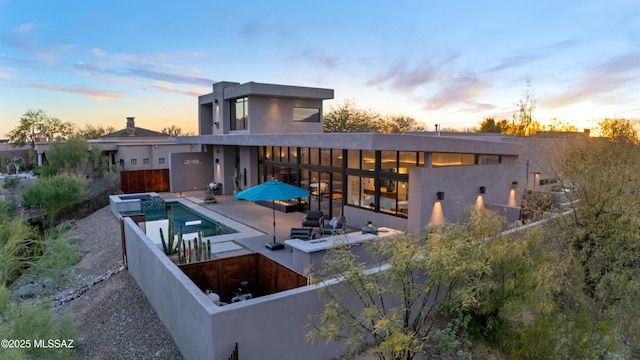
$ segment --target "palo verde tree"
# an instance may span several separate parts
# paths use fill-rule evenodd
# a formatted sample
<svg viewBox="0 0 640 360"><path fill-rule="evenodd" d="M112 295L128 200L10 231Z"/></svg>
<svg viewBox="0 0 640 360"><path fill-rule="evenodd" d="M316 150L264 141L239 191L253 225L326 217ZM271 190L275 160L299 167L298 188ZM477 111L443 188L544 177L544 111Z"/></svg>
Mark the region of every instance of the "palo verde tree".
<svg viewBox="0 0 640 360"><path fill-rule="evenodd" d="M592 314L594 318L612 328L614 333L621 335L620 343L639 344L640 336L640 304L636 301L640 294L640 261L640 199L637 192L640 187L640 146L631 140L635 138L630 128L619 132L627 135L610 137L613 139L593 138L569 147L555 170L570 202L571 215L558 218L554 223L557 234L554 238L564 241L559 244L579 265L577 274L572 282L580 285L576 291L566 292L567 304L581 303L584 310ZM585 299L577 299L580 292ZM635 345L635 351L640 351L640 346Z"/></svg>
<svg viewBox="0 0 640 360"><path fill-rule="evenodd" d="M555 290L552 286L555 268L541 249L541 233L533 230L509 235L500 235L504 219L484 210L469 210L468 219L460 223L429 227L421 239L406 235L365 244L370 257L377 260L378 271L371 270L353 256L347 246L338 245L325 256L323 273L312 273L312 281L321 285L320 294L327 302L323 313L312 320L313 329L308 335L312 340L345 341L348 355L371 350L381 359L411 359L425 348L433 333L436 320L459 316L454 333L469 331L476 336L490 339L499 336L504 324L523 322L515 315L526 309L531 313L543 313L552 308L551 300Z"/></svg>

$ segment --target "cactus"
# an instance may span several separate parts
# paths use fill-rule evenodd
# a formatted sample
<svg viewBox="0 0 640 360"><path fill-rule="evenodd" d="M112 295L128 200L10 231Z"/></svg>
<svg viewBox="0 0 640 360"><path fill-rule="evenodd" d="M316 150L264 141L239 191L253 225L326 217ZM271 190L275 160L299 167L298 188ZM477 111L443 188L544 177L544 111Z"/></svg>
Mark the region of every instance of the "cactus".
<svg viewBox="0 0 640 360"><path fill-rule="evenodd" d="M172 213L170 207L167 208L168 228L168 238L166 241L165 239L162 228L160 228L160 235L163 248L165 254L170 256L176 254L178 251L179 240L177 243L175 240L175 235L173 219ZM183 238L182 237L182 226L180 229L180 235L179 239Z"/></svg>
<svg viewBox="0 0 640 360"><path fill-rule="evenodd" d="M234 174L231 178L234 185L234 191L238 191L242 190L241 185L242 174L239 171L237 167L234 172Z"/></svg>
<svg viewBox="0 0 640 360"><path fill-rule="evenodd" d="M185 248L184 239L180 239L180 242L178 248L179 252L178 254L178 258L179 264L183 264L186 263L186 255Z"/></svg>
<svg viewBox="0 0 640 360"><path fill-rule="evenodd" d="M195 261L201 261L202 259L202 245L201 234L202 233L198 232L198 238L194 240Z"/></svg>

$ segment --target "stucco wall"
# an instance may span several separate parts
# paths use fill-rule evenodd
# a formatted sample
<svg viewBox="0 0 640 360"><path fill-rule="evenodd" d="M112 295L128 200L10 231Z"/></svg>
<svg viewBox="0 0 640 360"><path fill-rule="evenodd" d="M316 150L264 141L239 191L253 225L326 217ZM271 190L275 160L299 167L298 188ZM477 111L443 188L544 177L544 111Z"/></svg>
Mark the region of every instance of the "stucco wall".
<svg viewBox="0 0 640 360"><path fill-rule="evenodd" d="M192 152L190 153L171 153L169 158L170 166L170 191L176 193L176 192L198 190L205 190L209 183L214 180L214 172L213 161L211 153L203 152Z"/></svg>
<svg viewBox="0 0 640 360"><path fill-rule="evenodd" d="M163 169L169 169L169 153L182 152L199 151L199 147L194 147L188 144L159 145L149 144L144 145L121 145L117 147L116 161L119 162L122 160L124 165L123 170L140 170ZM138 165L131 165L131 159L136 159ZM149 159L149 164L144 164L143 161L145 158ZM159 163L159 158L164 158L164 164Z"/></svg>
<svg viewBox="0 0 640 360"><path fill-rule="evenodd" d="M125 220L125 232L128 272L132 275L161 320L167 328L181 352L186 359L210 359L215 347L211 341L212 325L210 318L216 307L162 252L159 248L150 241L143 232L128 216Z"/></svg>
<svg viewBox="0 0 640 360"><path fill-rule="evenodd" d="M124 223L126 242L128 271L134 278L156 312L169 331L185 359L202 359L227 360L237 341L242 359L295 359L324 360L336 357L343 352L342 344L320 342L312 344L306 340L310 315L322 313L323 303L319 298L316 286L307 286L241 302L218 307L201 292L185 274L167 258L158 247L151 243L141 229L129 218L125 218Z"/></svg>
<svg viewBox="0 0 640 360"><path fill-rule="evenodd" d="M273 98L253 96L249 98L249 133L254 134L270 134L297 133L323 133L322 122L313 123L309 122L293 122L293 107L318 108L320 112L320 118L322 113L322 100L287 98Z"/></svg>
<svg viewBox="0 0 640 360"><path fill-rule="evenodd" d="M516 157L508 157L504 156L501 164L489 165L478 165L423 168L416 167L409 170L410 186L410 194L408 226L409 233L421 233L425 226L432 222L445 221L458 221L460 214L467 206L474 205L478 202L490 204L509 204L513 181L519 180L514 178L514 174L518 174L519 164ZM440 191L444 192L444 200L438 201L436 194ZM478 190L480 186L486 186L486 193L481 195Z"/></svg>

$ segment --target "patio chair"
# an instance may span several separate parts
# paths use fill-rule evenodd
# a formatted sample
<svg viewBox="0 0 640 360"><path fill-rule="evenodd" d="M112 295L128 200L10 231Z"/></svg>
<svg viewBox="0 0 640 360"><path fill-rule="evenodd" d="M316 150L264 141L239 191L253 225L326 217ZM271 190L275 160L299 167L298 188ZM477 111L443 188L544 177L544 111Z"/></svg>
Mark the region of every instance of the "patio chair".
<svg viewBox="0 0 640 360"><path fill-rule="evenodd" d="M302 227L307 228L311 228L312 230L315 226L321 230L323 227L324 219L324 215L322 211L309 211L303 219L302 223Z"/></svg>
<svg viewBox="0 0 640 360"><path fill-rule="evenodd" d="M336 235L341 234L345 232L345 226L346 220L344 216L341 215L337 218L333 218L328 224L328 226L324 226L321 232L321 235L324 236Z"/></svg>
<svg viewBox="0 0 640 360"><path fill-rule="evenodd" d="M290 235L290 239L311 240L315 237L315 235L310 228L291 228Z"/></svg>

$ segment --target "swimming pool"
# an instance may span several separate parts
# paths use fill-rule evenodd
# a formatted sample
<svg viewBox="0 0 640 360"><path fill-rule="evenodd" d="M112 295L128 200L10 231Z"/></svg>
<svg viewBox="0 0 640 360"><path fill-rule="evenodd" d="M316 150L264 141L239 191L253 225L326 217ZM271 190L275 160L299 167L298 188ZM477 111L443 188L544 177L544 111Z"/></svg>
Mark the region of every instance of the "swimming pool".
<svg viewBox="0 0 640 360"><path fill-rule="evenodd" d="M208 218L184 205L179 202L166 201L166 206L170 208L173 216L175 235L177 236L182 225L183 239L186 241L197 238L198 232L202 232L203 238L221 235L238 233L238 231L230 227ZM145 228L148 237L156 244L161 244L161 239L159 233L161 228L166 238L168 234L168 222L166 209L150 209L143 211L146 219ZM124 216L142 213L139 211L126 211L119 213Z"/></svg>

